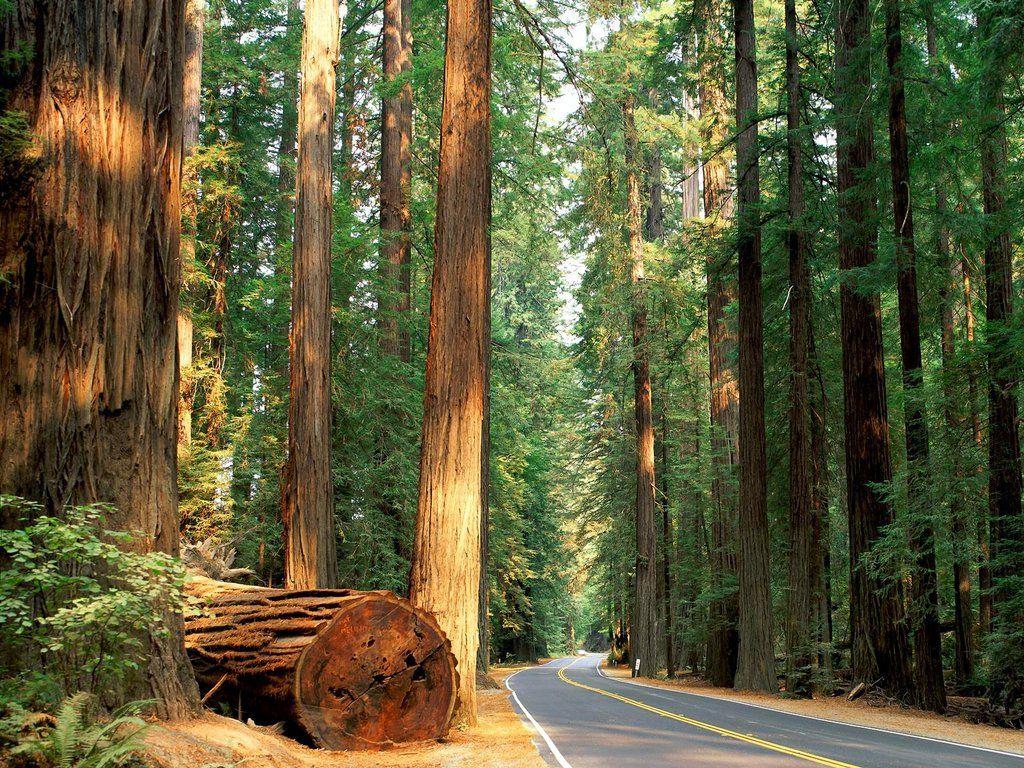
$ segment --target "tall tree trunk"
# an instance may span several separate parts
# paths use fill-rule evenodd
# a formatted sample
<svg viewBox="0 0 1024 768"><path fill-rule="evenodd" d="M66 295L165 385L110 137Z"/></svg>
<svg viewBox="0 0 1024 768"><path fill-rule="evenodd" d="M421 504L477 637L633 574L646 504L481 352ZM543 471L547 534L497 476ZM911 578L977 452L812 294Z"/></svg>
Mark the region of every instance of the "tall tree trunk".
<svg viewBox="0 0 1024 768"><path fill-rule="evenodd" d="M205 0L185 0L185 11L183 86L182 145L183 177L181 249L181 261L189 267L195 263L198 180L195 170L189 167L189 159L199 143L203 34L205 14ZM195 384L191 375L194 336L191 306L180 306L177 319L178 347L180 377L178 415L178 445L180 452L189 453L192 445L192 415L195 392ZM179 303L184 298L187 305L187 297L179 297Z"/></svg>
<svg viewBox="0 0 1024 768"><path fill-rule="evenodd" d="M1021 615L1003 615L1001 604L1008 600L1007 581L1019 575L1024 562L1024 527L1021 520L1021 457L1018 427L1017 377L1018 363L1012 338L1014 317L1013 302L1012 251L1009 225L1005 219L1007 146L1004 99L1005 62L996 39L996 11L989 9L979 17L979 35L988 47L982 81L982 119L981 162L983 201L986 225L985 264L986 294L986 343L989 378L989 482L988 515L991 528L991 544L994 629L1009 628L1021 621Z"/></svg>
<svg viewBox="0 0 1024 768"><path fill-rule="evenodd" d="M735 282L730 279L727 259L711 257L707 265L707 294L711 430L712 434L712 538L710 555L712 587L715 597L711 604L707 659L707 677L716 686L731 686L735 677L739 639L737 634L738 606L734 585L737 572L734 471L738 460L737 431L738 392L731 362L736 342L735 334L729 326L726 309L735 298ZM721 62L714 59L722 44L720 9L716 0L700 0L695 10L698 21L699 108L703 126L702 143L710 153L702 165L704 213L710 232L718 239L722 226L732 215L732 197L728 188L729 165L724 148L728 134L727 104Z"/></svg>
<svg viewBox="0 0 1024 768"><path fill-rule="evenodd" d="M740 465L739 536L740 543L739 576L739 651L735 684L737 688L768 691L777 690L774 662L774 638L772 626L771 573L769 562L769 533L766 505L763 327L759 167L757 133L757 66L753 0L735 0L736 118L739 133L737 140L737 241L739 273Z"/></svg>
<svg viewBox="0 0 1024 768"><path fill-rule="evenodd" d="M641 197L637 170L638 146L634 117L634 96L630 92L624 98L622 109L625 150L627 208L626 222L631 290L631 312L636 442L636 494L635 517L636 552L632 654L638 676L653 677L658 670L657 613L657 563L656 559L654 441L648 335L641 211Z"/></svg>
<svg viewBox="0 0 1024 768"><path fill-rule="evenodd" d="M975 339L974 295L971 277L972 267L965 254L961 254L961 267L964 303L964 331L969 352L967 369L968 383L968 403L972 437L979 453L983 451L984 438L978 402L978 376L974 361ZM991 570L990 559L990 533L989 518L987 514L983 514L978 517L977 536L979 551L978 581L979 585L979 611L978 628L979 640L985 637L992 631L993 603ZM975 470L979 476L983 476L986 468L979 463Z"/></svg>
<svg viewBox="0 0 1024 768"><path fill-rule="evenodd" d="M330 276L332 219L332 159L335 94L335 68L338 56L339 36L338 6L335 0L306 0L301 63L302 79L298 124L299 133L292 291L292 324L290 338L290 386L288 452L283 489L282 517L284 522L286 587L293 589L330 588L338 584L330 455L330 383L331 333Z"/></svg>
<svg viewBox="0 0 1024 768"><path fill-rule="evenodd" d="M449 0L448 6L435 235L435 262L432 283L421 453L419 497L410 589L412 601L434 613L450 641L460 669L460 720L476 723L475 665L477 660L480 574L480 523L482 503L483 426L485 422L488 357L491 193L490 172L491 5L489 0Z"/></svg>
<svg viewBox="0 0 1024 768"><path fill-rule="evenodd" d="M789 262L790 392L789 428L789 551L786 617L786 689L791 694L810 697L813 686L814 642L814 605L816 564L814 512L812 507L810 413L808 367L809 285L803 220L804 202L802 167L802 143L800 137L800 75L798 59L796 0L785 1L787 109L788 209L787 245Z"/></svg>
<svg viewBox="0 0 1024 768"><path fill-rule="evenodd" d="M411 120L404 112L412 106L411 83L405 80L399 88L383 98L381 117L380 206L382 293L379 301L382 338L383 351L407 363L410 359L409 335L407 314L410 306L410 256L409 163L411 155ZM409 26L406 21L403 6L409 0L384 0L383 29L383 74L386 88L395 89L393 81L408 71L411 57L411 39L407 40Z"/></svg>
<svg viewBox="0 0 1024 768"><path fill-rule="evenodd" d="M923 390L923 370L920 331L920 312L916 274L916 257L904 83L900 0L885 0L886 55L889 78L888 114L895 242L898 271L897 284L901 355L903 371L905 435L907 453L910 540L915 563L911 584L913 608L917 618L913 627L913 639L917 698L923 708L942 713L946 706L940 634L934 527L927 498L929 469L929 441L926 406Z"/></svg>
<svg viewBox="0 0 1024 768"><path fill-rule="evenodd" d="M0 492L40 501L51 515L70 505L102 502L117 505L106 521L113 528L141 533L135 548L178 554L176 457L178 384L176 317L179 309L184 5L180 0L84 0L74 3L14 4L0 22L2 50L25 50L7 76L9 89L0 108L24 113L31 131L32 147L23 156L10 159L7 170L18 172L17 184L0 190L0 404ZM185 717L198 710L198 696L183 646L181 615L164 616L165 632L152 632L146 668L121 680L120 698L154 697L162 717Z"/></svg>
<svg viewBox="0 0 1024 768"><path fill-rule="evenodd" d="M667 376L660 395L659 426L655 441L656 455L656 475L661 521L660 593L663 624L664 659L668 677L675 677L676 665L674 642L672 542L673 542L669 495L668 405L669 401ZM649 242L660 243L664 237L664 213L661 153L659 147L653 146L649 153L648 162L647 207L643 232ZM667 343L668 331L668 316L667 309L663 312L662 331Z"/></svg>
<svg viewBox="0 0 1024 768"><path fill-rule="evenodd" d="M850 535L851 630L853 673L856 681L875 682L900 697L913 691L901 586L894 580L870 571L864 560L894 516L884 490L892 481L879 297L858 288L847 275L841 287L841 314L843 365L845 442L848 507ZM840 0L837 8L836 115L838 175L840 269L844 271L866 268L875 261L877 242L877 198L870 174L874 154L871 110L863 108L871 93L869 0Z"/></svg>
<svg viewBox="0 0 1024 768"><path fill-rule="evenodd" d="M380 249L381 293L378 299L381 349L384 354L407 364L411 361L409 326L410 292L410 224L409 194L411 143L411 119L404 112L412 107L411 84L407 81L383 99L381 114L380 191ZM386 88L395 89L394 81L408 71L410 65L411 27L406 17L408 0L385 0L383 19L383 72ZM395 553L404 561L410 558L407 513L401 500L385 488L382 495L384 511L393 521ZM381 432L377 446L379 463L384 463L391 452L397 450L397 437L391 424L404 421L405 414L392 408L382 410Z"/></svg>
<svg viewBox="0 0 1024 768"><path fill-rule="evenodd" d="M949 229L946 220L948 213L948 199L943 180L935 186L935 212L938 221L936 247L940 265L948 271L948 277L940 289L941 318L941 343L944 416L947 444L951 450L956 451L959 420L956 407L956 395L953 387L956 363L954 306L951 293L956 277L956 270L951 254ZM953 561L955 662L954 671L958 682L963 685L974 677L974 624L971 593L970 558L970 540L967 534L966 517L963 501L952 494L950 500L951 539L953 546ZM934 3L928 1L924 8L926 27L926 46L931 72L937 80L941 75L941 67L938 58L934 10ZM955 476L961 481L964 473L962 462L958 456ZM936 140L943 132L943 126L934 126Z"/></svg>

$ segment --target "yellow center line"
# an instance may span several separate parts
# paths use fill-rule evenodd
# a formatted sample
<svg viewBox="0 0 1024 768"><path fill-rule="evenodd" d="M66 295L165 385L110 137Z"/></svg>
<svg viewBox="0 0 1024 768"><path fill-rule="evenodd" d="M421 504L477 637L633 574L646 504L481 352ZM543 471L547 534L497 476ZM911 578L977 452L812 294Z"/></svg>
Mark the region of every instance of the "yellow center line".
<svg viewBox="0 0 1024 768"><path fill-rule="evenodd" d="M657 708L636 700L572 680L565 674L566 666L558 669L558 677L570 685L611 698L661 716L730 738L831 768L860 768L854 765L788 747L752 736L743 734Z"/></svg>

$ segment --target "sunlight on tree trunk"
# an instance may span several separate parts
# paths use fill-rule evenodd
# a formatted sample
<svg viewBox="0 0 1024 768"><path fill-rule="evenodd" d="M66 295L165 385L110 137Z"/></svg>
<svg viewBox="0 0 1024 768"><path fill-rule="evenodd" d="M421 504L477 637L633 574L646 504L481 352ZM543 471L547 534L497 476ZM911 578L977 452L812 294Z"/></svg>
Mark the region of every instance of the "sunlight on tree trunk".
<svg viewBox="0 0 1024 768"><path fill-rule="evenodd" d="M432 612L451 642L460 677L460 702L456 720L476 724L476 683L480 574L480 525L482 502L483 423L485 418L490 286L490 120L491 8L489 0L449 0L447 25L435 235L435 261L432 285L420 468L419 498L409 595L415 604Z"/></svg>
<svg viewBox="0 0 1024 768"><path fill-rule="evenodd" d="M283 484L282 513L285 535L285 584L292 589L329 588L338 584L330 455L331 404L330 399L331 320L330 277L332 222L332 160L335 93L335 73L339 44L339 18L336 0L306 0L301 64L302 76L298 124L299 131L293 272L288 456Z"/></svg>

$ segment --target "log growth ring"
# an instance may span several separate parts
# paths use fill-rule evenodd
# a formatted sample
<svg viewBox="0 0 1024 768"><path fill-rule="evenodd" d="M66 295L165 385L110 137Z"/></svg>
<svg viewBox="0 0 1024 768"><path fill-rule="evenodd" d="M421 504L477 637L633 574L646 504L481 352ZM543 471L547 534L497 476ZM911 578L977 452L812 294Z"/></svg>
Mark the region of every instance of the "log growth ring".
<svg viewBox="0 0 1024 768"><path fill-rule="evenodd" d="M447 732L457 698L458 676L447 639L431 616L388 592L369 592L358 599L358 603L337 614L302 653L297 662L294 693L299 723L318 744L329 749L352 749L383 748L395 743L442 738Z"/></svg>

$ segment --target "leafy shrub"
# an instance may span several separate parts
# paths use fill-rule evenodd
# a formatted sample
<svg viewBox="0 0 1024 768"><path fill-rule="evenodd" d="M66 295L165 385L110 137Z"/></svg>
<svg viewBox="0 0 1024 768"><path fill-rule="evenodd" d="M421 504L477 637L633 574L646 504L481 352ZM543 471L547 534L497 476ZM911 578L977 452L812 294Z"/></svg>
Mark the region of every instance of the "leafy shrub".
<svg viewBox="0 0 1024 768"><path fill-rule="evenodd" d="M107 529L104 524L108 508L100 504L66 508L60 518L45 515L39 505L10 497L0 497L0 509L22 514L23 526L15 530L0 530L0 624L0 659L8 660L2 676L22 678L37 667L54 676L65 694L80 690L96 694L109 707L119 702L116 693L125 679L137 673L148 655L148 638L168 632L161 617L181 606L184 572L177 560L165 554L128 551L138 538L132 533Z"/></svg>

